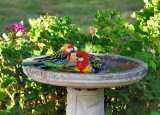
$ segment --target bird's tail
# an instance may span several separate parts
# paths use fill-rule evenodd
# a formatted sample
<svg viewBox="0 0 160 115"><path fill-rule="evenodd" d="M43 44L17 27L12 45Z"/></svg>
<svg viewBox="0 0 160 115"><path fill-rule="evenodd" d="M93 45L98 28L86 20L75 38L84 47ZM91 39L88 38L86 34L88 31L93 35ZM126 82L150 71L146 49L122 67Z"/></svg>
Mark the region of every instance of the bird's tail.
<svg viewBox="0 0 160 115"><path fill-rule="evenodd" d="M44 64L41 62L26 62L19 65L23 66L27 66L36 65Z"/></svg>

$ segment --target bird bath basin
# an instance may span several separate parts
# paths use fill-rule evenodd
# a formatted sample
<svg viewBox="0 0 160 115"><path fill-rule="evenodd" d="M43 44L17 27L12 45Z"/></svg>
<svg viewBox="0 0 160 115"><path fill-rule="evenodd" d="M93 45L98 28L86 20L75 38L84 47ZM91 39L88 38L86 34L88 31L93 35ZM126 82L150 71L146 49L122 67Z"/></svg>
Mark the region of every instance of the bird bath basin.
<svg viewBox="0 0 160 115"><path fill-rule="evenodd" d="M104 88L115 87L120 86L127 85L131 84L140 80L146 75L147 69L148 69L147 64L142 61L136 59L118 55L100 54L93 54L97 56L98 56L101 60L106 66L108 70L116 69L121 70L121 72L95 73L86 73L64 72L60 72L42 69L38 68L34 66L23 66L23 70L26 75L34 80L42 83L54 85L67 87L68 94L67 95L67 105L66 114L69 115L104 115ZM71 61L66 65L69 66L75 66L75 54L71 54ZM41 57L46 57L44 56L40 56L36 57L26 58L23 62L30 62L35 61L34 59Z"/></svg>

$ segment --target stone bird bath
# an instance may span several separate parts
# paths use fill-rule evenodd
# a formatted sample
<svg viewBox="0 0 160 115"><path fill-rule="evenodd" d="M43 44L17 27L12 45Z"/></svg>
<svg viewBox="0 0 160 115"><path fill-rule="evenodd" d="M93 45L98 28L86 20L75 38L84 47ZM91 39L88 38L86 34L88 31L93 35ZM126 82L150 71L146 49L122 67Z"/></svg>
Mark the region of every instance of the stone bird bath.
<svg viewBox="0 0 160 115"><path fill-rule="evenodd" d="M140 80L146 75L147 69L148 69L147 64L142 61L136 59L118 55L100 54L93 54L101 58L102 62L106 65L109 70L112 69L116 69L124 71L122 72L98 73L83 73L63 72L59 72L48 70L41 69L34 66L23 66L23 70L26 75L34 80L42 83L54 85L67 87L68 94L67 95L67 103L66 114L69 115L104 115L104 88L115 87L120 86L127 85L131 84ZM34 59L41 57L46 57L44 56L39 56L37 57L26 58L22 63L35 61ZM67 66L75 65L75 54L72 54L70 63Z"/></svg>

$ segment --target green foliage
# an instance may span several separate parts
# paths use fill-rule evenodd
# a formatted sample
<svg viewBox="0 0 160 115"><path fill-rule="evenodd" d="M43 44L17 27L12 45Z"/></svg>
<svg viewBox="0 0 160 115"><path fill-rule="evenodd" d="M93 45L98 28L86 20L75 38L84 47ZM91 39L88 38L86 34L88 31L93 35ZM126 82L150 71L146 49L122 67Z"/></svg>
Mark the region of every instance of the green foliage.
<svg viewBox="0 0 160 115"><path fill-rule="evenodd" d="M133 57L143 60L147 63L148 63L149 69L147 76L146 76L144 81L142 83L145 87L146 88L142 90L143 94L143 98L144 98L146 102L144 103L146 107L146 108L143 109L147 109L150 114L156 114L160 113L158 104L160 103L160 97L159 99L160 92L159 88L160 88L158 84L160 83L160 61L159 63L160 55L160 38L159 40L160 36L160 14L159 9L160 11L160 1L156 0L145 0L145 2L146 4L144 9L140 10L140 12L133 13L132 17L136 18L136 21L134 25L135 29L135 35L137 39L136 40L141 42L142 46L142 51L139 51L135 52ZM147 106L148 104L148 108Z"/></svg>
<svg viewBox="0 0 160 115"><path fill-rule="evenodd" d="M3 33L3 38L0 38L0 87L0 114L8 115L39 114L46 114L61 115L65 114L66 90L65 88L47 85L36 82L28 78L23 74L21 66L19 65L24 59L29 57L53 52L58 50L64 43L72 43L76 46L78 50L83 50L95 52L100 52L114 54L118 54L136 58L145 61L148 65L149 69L145 78L139 82L127 86L123 86L116 88L110 88L106 89L105 100L105 112L109 115L114 114L125 115L158 115L160 112L160 63L160 35L159 37L160 23L160 2L157 0L145 0L146 5L144 9L140 10L140 12L133 13L132 17L136 18L134 25L131 24L122 18L120 13L115 10L108 9L101 11L97 11L94 22L94 32L87 35L81 34L74 24L72 24L72 18L67 16L59 18L56 16L51 16L47 14L36 19L29 19L30 28L28 33L24 31L10 32Z"/></svg>
<svg viewBox="0 0 160 115"><path fill-rule="evenodd" d="M128 86L111 89L106 89L106 108L107 106L106 113L111 114L123 114L132 115L160 114L159 102L160 103L160 89L158 84L160 84L160 51L159 53L160 45L160 25L160 1L156 0L145 0L146 5L144 9L140 10L140 12L133 13L132 17L136 18L134 25L132 25L123 20L118 12L114 10L105 10L96 14L96 19L94 23L97 31L96 33L98 37L102 40L102 44L105 52L119 54L128 56L143 60L147 63L149 68L148 73L145 78L141 82L133 84Z"/></svg>
<svg viewBox="0 0 160 115"><path fill-rule="evenodd" d="M29 21L31 28L29 33L30 39L38 45L41 49L42 54L51 53L58 50L62 47L62 45L66 43L70 43L75 44L75 47L78 44L82 44L85 42L80 40L86 36L79 33L79 29L74 27L76 26L73 24L71 24L72 18L68 16L62 17L63 18L59 18L56 16L50 16L47 14L44 16L40 16L40 18L34 19L29 19Z"/></svg>
<svg viewBox="0 0 160 115"><path fill-rule="evenodd" d="M96 30L97 31L96 34L99 38L99 44L103 47L105 52L112 53L120 54L121 50L123 50L124 46L124 45L129 39L133 39L133 35L132 32L134 31L134 27L125 20L121 18L121 14L115 10L107 9L109 10L98 11L95 16L95 20L94 22Z"/></svg>
<svg viewBox="0 0 160 115"><path fill-rule="evenodd" d="M20 65L24 59L33 56L43 54L47 52L45 48L49 48L51 46L50 42L46 41L51 39L49 37L43 40L43 37L49 34L53 33L58 36L60 36L60 34L56 32L53 32L45 34L42 32L46 32L48 29L46 25L44 25L40 26L35 22L37 21L33 22L37 24L36 29L34 28L35 26L31 28L30 32L18 31L9 31L3 34L3 38L0 38L0 63L1 61L0 68L0 82L1 80L0 87L0 114L10 114L14 115L21 114L19 115L28 114L41 114L45 113L57 115L65 112L65 100L66 91L62 88L57 88L53 86L46 85L33 81L25 76L22 71L22 69ZM38 32L34 35L40 34L38 43L39 42L41 42L42 46L36 43L36 42L27 36L32 37L34 37L30 35L36 32L32 30L37 30L36 31ZM68 17L65 17L60 19L58 18L54 20L57 21L61 21L62 23L58 22L61 24L65 24L70 23ZM68 28L63 30L69 32L67 33L71 33L70 28L64 25L61 25L61 28ZM51 16L46 15L42 18L46 18L44 22ZM75 31L76 33L77 29L72 29L74 33ZM58 48L54 44L53 49ZM42 29L42 28L45 27L46 26L46 30ZM38 26L39 26L41 29L39 29L38 30ZM58 27L58 23L56 27L57 29ZM40 30L44 30L44 31L41 32ZM41 17L36 20L38 20L42 17ZM69 34L68 37L70 37ZM66 42L68 42L67 39Z"/></svg>

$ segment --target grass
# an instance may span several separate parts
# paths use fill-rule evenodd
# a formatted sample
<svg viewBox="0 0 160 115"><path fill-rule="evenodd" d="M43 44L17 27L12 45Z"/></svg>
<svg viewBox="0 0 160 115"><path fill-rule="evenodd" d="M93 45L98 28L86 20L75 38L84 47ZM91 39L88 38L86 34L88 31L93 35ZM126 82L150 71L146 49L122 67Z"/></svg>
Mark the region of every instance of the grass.
<svg viewBox="0 0 160 115"><path fill-rule="evenodd" d="M130 21L132 21L130 18L130 14L134 11L136 11L140 9L144 6L143 0L77 0L44 0L0 0L0 25L1 23L0 30L0 34L2 34L6 24L7 25L10 23L22 21L23 19L26 25L28 24L28 18L36 18L40 16L38 15L43 15L47 13L51 15L55 15L60 17L65 16L69 16L73 17L73 21L77 26L81 28L81 32L86 33L88 32L88 27L92 25L92 22L94 18L94 15L97 10L101 10L109 8L113 8L116 9L122 13L124 18L125 18Z"/></svg>

